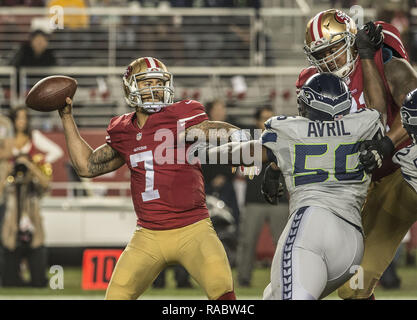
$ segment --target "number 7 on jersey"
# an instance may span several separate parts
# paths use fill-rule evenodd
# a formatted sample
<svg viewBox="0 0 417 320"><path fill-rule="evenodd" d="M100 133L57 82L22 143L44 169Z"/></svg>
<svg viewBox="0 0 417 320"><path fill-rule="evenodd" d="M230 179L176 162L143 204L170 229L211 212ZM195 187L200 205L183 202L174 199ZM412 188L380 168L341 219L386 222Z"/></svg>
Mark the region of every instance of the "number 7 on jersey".
<svg viewBox="0 0 417 320"><path fill-rule="evenodd" d="M140 162L144 162L144 167L146 174L146 179L145 192L142 192L141 194L143 202L154 200L160 198L159 191L154 189L154 175L153 160L153 156L152 151L148 151L131 155L130 156L130 161L132 168L137 167Z"/></svg>

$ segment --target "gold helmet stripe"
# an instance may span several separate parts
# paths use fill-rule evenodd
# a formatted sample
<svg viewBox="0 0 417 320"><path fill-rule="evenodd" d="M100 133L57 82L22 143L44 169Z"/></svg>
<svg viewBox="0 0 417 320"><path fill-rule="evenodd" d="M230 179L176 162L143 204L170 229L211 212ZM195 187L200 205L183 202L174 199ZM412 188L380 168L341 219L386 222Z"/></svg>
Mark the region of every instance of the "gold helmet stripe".
<svg viewBox="0 0 417 320"><path fill-rule="evenodd" d="M322 17L324 13L325 12L320 12L322 13L317 14L310 25L310 34L313 41L315 41L321 39L323 36L322 29L321 31Z"/></svg>

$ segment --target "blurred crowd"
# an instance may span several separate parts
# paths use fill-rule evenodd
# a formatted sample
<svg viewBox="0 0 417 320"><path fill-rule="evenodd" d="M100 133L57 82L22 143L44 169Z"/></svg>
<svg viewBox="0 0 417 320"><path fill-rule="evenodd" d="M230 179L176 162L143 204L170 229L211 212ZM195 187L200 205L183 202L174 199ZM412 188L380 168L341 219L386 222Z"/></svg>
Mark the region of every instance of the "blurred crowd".
<svg viewBox="0 0 417 320"><path fill-rule="evenodd" d="M173 7L255 7L259 6L260 0L55 0L54 3L58 4L78 6L113 6L128 5L133 3L140 6L147 7L165 6L167 5ZM49 0L3 0L0 5L7 6L24 6L41 7L46 5L50 5Z"/></svg>

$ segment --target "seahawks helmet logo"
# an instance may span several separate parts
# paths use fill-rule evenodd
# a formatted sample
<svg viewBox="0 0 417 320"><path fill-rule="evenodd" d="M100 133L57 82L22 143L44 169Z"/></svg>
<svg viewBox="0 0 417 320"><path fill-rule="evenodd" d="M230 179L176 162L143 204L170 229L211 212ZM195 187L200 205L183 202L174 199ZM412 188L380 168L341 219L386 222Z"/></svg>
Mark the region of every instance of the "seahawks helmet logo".
<svg viewBox="0 0 417 320"><path fill-rule="evenodd" d="M409 119L410 121L411 116L407 111L403 110L401 113L402 122L408 124L409 124Z"/></svg>

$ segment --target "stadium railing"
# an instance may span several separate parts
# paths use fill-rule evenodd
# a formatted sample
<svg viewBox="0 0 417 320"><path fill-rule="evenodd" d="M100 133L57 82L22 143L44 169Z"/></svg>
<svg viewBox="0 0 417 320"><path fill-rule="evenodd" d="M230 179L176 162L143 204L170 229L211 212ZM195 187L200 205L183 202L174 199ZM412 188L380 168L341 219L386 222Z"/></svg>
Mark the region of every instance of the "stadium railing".
<svg viewBox="0 0 417 320"><path fill-rule="evenodd" d="M195 99L204 103L218 98L226 100L228 107L228 115L240 124L249 126L254 124L253 116L256 109L265 105L270 105L280 114L294 114L296 110L296 105L294 84L300 71L304 66L273 67L231 67L227 68L219 67L215 68L207 67L173 67L169 69L174 75L174 84L177 100L186 99ZM132 111L125 103L122 87L121 77L124 72L124 67L55 67L51 68L20 68L20 98L14 103L23 103L27 92L37 81L46 76L56 74L64 74L76 78L79 85L74 100L75 115L77 123L80 127L87 127L106 128L111 117ZM46 113L31 111L34 127L47 130L53 127L60 127L60 121L56 112Z"/></svg>
<svg viewBox="0 0 417 320"><path fill-rule="evenodd" d="M85 27L70 28L60 23L59 12L45 8L2 7L0 11L0 56L3 60L3 64L7 63L21 42L26 39L34 19L47 19L55 29L50 40L50 47L55 51L62 66L80 65L113 66L126 65L140 52L141 56L158 56L170 66L223 66L290 65L304 58L302 49L306 23L318 10L307 5L293 8L261 8L258 13L255 9L227 8L168 8L104 7L96 7L84 9L73 9L65 8L63 18L78 14L85 15L88 19L88 23ZM373 9L367 9L362 13L367 17L373 17L375 13ZM350 9L344 9L353 14L358 14Z"/></svg>

